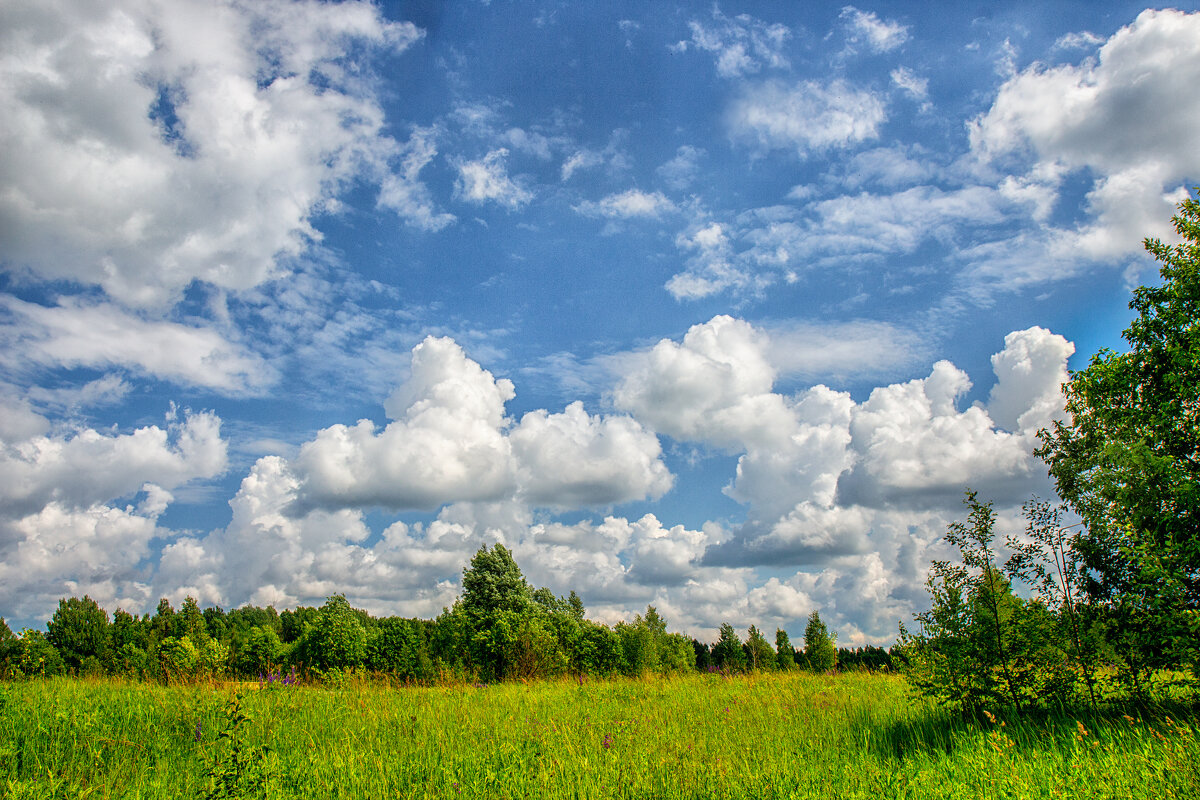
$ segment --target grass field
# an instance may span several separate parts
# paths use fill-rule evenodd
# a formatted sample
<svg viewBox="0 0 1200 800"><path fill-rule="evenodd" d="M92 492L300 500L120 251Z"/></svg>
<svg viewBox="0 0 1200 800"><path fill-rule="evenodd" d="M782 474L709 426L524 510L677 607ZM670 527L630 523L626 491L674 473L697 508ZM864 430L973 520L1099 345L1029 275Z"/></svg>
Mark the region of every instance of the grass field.
<svg viewBox="0 0 1200 800"><path fill-rule="evenodd" d="M824 675L790 674L734 678L703 675L657 680L393 689L367 684L335 688L285 687L241 692L241 721L230 715L234 686L163 686L60 679L0 685L0 794L16 798L140 798L230 796L365 798L786 798L979 798L983 797L1200 798L1200 740L1195 717L1162 714L1147 718L1065 715L977 724L957 721L910 697L902 678L863 674Z"/></svg>

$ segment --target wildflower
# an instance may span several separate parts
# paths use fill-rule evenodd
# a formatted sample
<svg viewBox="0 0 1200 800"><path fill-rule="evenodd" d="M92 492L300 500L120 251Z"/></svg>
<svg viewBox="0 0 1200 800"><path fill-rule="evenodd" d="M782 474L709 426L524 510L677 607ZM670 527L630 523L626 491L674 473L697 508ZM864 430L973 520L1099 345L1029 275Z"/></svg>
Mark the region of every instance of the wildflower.
<svg viewBox="0 0 1200 800"><path fill-rule="evenodd" d="M602 744L603 749L611 749L613 742L611 734L605 734Z"/></svg>
<svg viewBox="0 0 1200 800"><path fill-rule="evenodd" d="M198 719L195 726L195 741L200 742L202 739L202 722Z"/></svg>
<svg viewBox="0 0 1200 800"><path fill-rule="evenodd" d="M982 712L986 718L994 725L997 721L995 717L992 713L985 709Z"/></svg>
<svg viewBox="0 0 1200 800"><path fill-rule="evenodd" d="M1082 737L1086 737L1090 734L1081 721L1077 721L1077 728L1078 734Z"/></svg>

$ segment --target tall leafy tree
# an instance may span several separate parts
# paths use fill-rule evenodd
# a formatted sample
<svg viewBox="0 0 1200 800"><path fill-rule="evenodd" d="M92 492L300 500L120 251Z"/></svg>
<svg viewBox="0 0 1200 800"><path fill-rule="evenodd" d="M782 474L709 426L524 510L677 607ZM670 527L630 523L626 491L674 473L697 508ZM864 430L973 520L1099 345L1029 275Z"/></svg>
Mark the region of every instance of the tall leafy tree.
<svg viewBox="0 0 1200 800"><path fill-rule="evenodd" d="M1161 284L1136 288L1130 306L1138 315L1123 334L1129 349L1124 353L1102 350L1064 386L1068 419L1041 433L1042 445L1036 452L1047 462L1059 494L1087 525L1079 544L1092 599L1107 604L1113 610L1113 628L1123 639L1120 650L1142 660L1143 667L1197 660L1197 644L1200 639L1200 275L1200 203L1190 197L1181 203L1173 224L1182 241L1177 246L1146 238L1145 247L1160 264Z"/></svg>
<svg viewBox="0 0 1200 800"><path fill-rule="evenodd" d="M713 662L718 668L727 672L743 672L746 667L746 658L741 642L732 625L726 623L721 625L718 642L713 646L711 655Z"/></svg>
<svg viewBox="0 0 1200 800"><path fill-rule="evenodd" d="M60 600L57 609L47 625L46 640L57 649L68 667L78 669L87 658L101 658L108 645L108 614L86 594L83 599L73 598Z"/></svg>
<svg viewBox="0 0 1200 800"><path fill-rule="evenodd" d="M805 641L804 652L809 668L815 672L825 672L833 669L837 664L836 634L831 634L820 617L818 612L814 610L810 616L806 626L804 639Z"/></svg>
<svg viewBox="0 0 1200 800"><path fill-rule="evenodd" d="M795 650L791 644L787 632L782 629L777 629L776 634L776 648L775 652L776 668L780 670L789 670L795 668Z"/></svg>
<svg viewBox="0 0 1200 800"><path fill-rule="evenodd" d="M752 670L759 671L775 668L776 655L770 644L760 630L756 626L750 625L748 632L748 638L746 642L747 660Z"/></svg>

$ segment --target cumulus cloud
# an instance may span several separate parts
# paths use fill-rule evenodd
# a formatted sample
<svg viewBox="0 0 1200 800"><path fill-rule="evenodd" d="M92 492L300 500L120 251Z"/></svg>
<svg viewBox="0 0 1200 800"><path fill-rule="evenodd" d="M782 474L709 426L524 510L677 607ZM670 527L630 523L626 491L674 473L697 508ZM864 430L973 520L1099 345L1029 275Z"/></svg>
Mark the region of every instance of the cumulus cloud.
<svg viewBox="0 0 1200 800"><path fill-rule="evenodd" d="M777 372L766 358L766 336L748 323L728 316L718 316L706 323L691 327L680 344L665 338L648 351L631 355L622 360L622 378L612 392L614 404L658 431L679 440L705 440L725 449L740 450L748 440L768 437L779 420L788 416L780 397L770 392Z"/></svg>
<svg viewBox="0 0 1200 800"><path fill-rule="evenodd" d="M647 193L636 189L631 189L626 191L610 195L597 202L586 201L576 206L575 210L584 216L614 219L649 218L657 218L664 214L675 210L674 204L660 192Z"/></svg>
<svg viewBox="0 0 1200 800"><path fill-rule="evenodd" d="M0 606L10 618L47 619L60 598L87 594L109 609L120 607L136 610L145 609L150 597L149 576L138 566L142 560L152 555L151 541L167 533L157 527L157 513L142 512L131 506L122 509L100 504L80 508L53 501L34 512L20 517L0 517Z"/></svg>
<svg viewBox="0 0 1200 800"><path fill-rule="evenodd" d="M873 12L864 12L852 6L845 6L840 15L847 29L847 42L850 47L861 44L876 53L888 52L902 45L908 38L908 28L893 20L882 20Z"/></svg>
<svg viewBox="0 0 1200 800"><path fill-rule="evenodd" d="M8 324L0 324L0 339L5 345L5 354L0 358L15 368L28 363L49 367L123 368L186 385L199 386L233 395L258 393L275 380L275 372L262 357L227 339L213 329L166 321L151 321L138 314L107 303L94 303L72 298L61 298L55 306L45 306L6 296L0 298L0 306L9 318Z"/></svg>
<svg viewBox="0 0 1200 800"><path fill-rule="evenodd" d="M1014 157L1032 160L1031 170L1090 171L1095 178L1086 201L1090 219L1075 230L1062 231L1056 245L1059 255L1074 252L1086 258L1111 259L1138 251L1144 235L1171 238L1169 221L1175 206L1186 194L1182 182L1200 174L1200 154L1194 146L1194 132L1200 124L1200 100L1192 89L1200 79L1200 14L1148 9L1106 41L1095 57L1082 62L1051 67L1036 63L1007 79L989 110L970 124L971 147L981 158L996 161Z"/></svg>
<svg viewBox="0 0 1200 800"><path fill-rule="evenodd" d="M522 495L532 505L576 508L605 505L662 496L672 486L672 476L661 459L661 448L657 438L630 417L592 417L585 412L581 402L571 403L561 415L539 410L526 414L509 436L518 465Z"/></svg>
<svg viewBox="0 0 1200 800"><path fill-rule="evenodd" d="M123 303L149 306L170 303L193 279L236 290L254 286L284 270L283 261L304 251L319 236L310 223L354 177L383 173L396 144L382 133L383 113L358 59L370 50L402 51L421 35L411 24L386 22L374 6L364 2L328 4L279 0L221 5L153 0L65 6L33 2L10 4L3 13L0 94L7 120L0 135L0 167L7 189L0 198L0 238L6 263L28 267L42 277L99 285Z"/></svg>
<svg viewBox="0 0 1200 800"><path fill-rule="evenodd" d="M456 196L469 202L482 204L490 201L514 210L533 200L533 193L508 177L505 161L510 153L505 147L490 151L483 159L472 161L457 161L456 166L460 174L455 184Z"/></svg>
<svg viewBox="0 0 1200 800"><path fill-rule="evenodd" d="M106 434L90 428L64 433L38 434L29 438L3 441L0 451L0 506L5 516L34 513L55 501L69 508L86 508L138 492L149 482L169 490L197 478L211 477L225 470L228 445L220 436L220 419L211 412L187 413L183 420L163 426L146 426L125 434Z"/></svg>
<svg viewBox="0 0 1200 800"><path fill-rule="evenodd" d="M149 596L149 574L142 562L153 555L151 541L172 535L158 527L157 520L174 498L168 490L221 473L226 467L226 442L220 438L220 420L213 413L190 413L164 427L147 426L125 434L105 433L88 428L64 432L37 431L38 424L19 431L8 425L0 445L0 604L11 617L46 618L59 598L87 593L107 607L144 608ZM117 498L138 499L120 508L111 504Z"/></svg>
<svg viewBox="0 0 1200 800"><path fill-rule="evenodd" d="M388 399L385 408L392 421L380 432L369 420L326 428L304 446L288 468L298 481L296 491L301 507L348 508L379 506L395 509L433 509L451 503L500 501L516 497L533 506L574 508L609 505L663 495L672 485L672 477L662 461L658 439L628 416L589 416L580 403L572 403L560 414L539 410L527 413L514 428L504 405L516 395L511 380L494 378L450 339L430 337L413 349L411 375Z"/></svg>
<svg viewBox="0 0 1200 800"><path fill-rule="evenodd" d="M377 505L393 508L434 508L451 501L499 499L515 489L509 444L502 430L505 423L504 404L515 396L511 381L498 380L472 360L451 339L430 337L413 349L412 375L389 399L385 407L393 421L377 434L374 423L363 419L353 426L338 424L322 430L313 441L302 445L295 467L304 479L303 496L312 504L329 507Z"/></svg>
<svg viewBox="0 0 1200 800"><path fill-rule="evenodd" d="M733 101L726 118L732 139L762 150L795 150L801 158L813 152L842 147L877 138L880 127L886 118L885 101L879 96L839 78L826 84L810 81L789 84L778 81L768 81L749 88Z"/></svg>
<svg viewBox="0 0 1200 800"><path fill-rule="evenodd" d="M790 29L782 24L769 24L745 14L730 19L714 8L710 24L695 20L690 21L691 38L677 43L672 49L676 52L684 52L690 47L714 54L718 74L726 78L736 78L759 72L764 68L785 68L790 66L783 49L791 35Z"/></svg>

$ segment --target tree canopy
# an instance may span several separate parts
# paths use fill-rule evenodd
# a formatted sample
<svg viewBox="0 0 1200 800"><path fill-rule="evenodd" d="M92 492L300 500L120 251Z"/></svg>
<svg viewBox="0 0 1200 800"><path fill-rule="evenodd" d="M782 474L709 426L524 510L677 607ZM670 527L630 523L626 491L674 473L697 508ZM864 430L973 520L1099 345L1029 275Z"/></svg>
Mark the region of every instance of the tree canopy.
<svg viewBox="0 0 1200 800"><path fill-rule="evenodd" d="M1173 224L1182 241L1174 246L1146 238L1145 248L1160 264L1161 284L1136 288L1129 306L1138 314L1123 335L1130 349L1122 354L1103 349L1064 386L1068 419L1041 433L1042 444L1037 453L1047 462L1059 495L1086 525L1078 543L1092 600L1111 604L1122 612L1122 625L1139 629L1138 639L1154 639L1152 651L1171 660L1200 640L1200 390L1200 203L1193 197L1181 203Z"/></svg>

